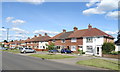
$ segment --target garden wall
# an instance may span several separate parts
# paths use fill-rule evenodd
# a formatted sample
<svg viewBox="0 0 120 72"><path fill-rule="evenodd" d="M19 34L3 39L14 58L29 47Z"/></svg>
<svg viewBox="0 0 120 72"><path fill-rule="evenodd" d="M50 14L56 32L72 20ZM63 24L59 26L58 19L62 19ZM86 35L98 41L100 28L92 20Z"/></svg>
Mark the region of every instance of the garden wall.
<svg viewBox="0 0 120 72"><path fill-rule="evenodd" d="M108 54L103 54L102 57L113 58L120 59L120 54L116 55Z"/></svg>

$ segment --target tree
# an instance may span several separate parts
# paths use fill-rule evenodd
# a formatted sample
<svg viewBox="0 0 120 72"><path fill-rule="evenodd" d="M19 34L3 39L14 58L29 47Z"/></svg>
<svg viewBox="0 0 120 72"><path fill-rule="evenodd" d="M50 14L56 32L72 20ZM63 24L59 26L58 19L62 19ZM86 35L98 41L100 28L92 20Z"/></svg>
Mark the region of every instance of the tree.
<svg viewBox="0 0 120 72"><path fill-rule="evenodd" d="M109 42L105 42L102 46L102 50L103 54L109 54L110 52L115 50L115 46L114 43Z"/></svg>
<svg viewBox="0 0 120 72"><path fill-rule="evenodd" d="M53 43L48 44L50 45L46 44L48 50L53 50L55 46L55 44Z"/></svg>

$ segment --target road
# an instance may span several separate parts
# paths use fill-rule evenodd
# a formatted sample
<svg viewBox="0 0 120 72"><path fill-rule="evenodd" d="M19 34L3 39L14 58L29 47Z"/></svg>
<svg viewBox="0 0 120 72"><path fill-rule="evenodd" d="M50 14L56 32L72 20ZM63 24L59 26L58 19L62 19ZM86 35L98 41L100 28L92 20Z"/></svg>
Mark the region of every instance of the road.
<svg viewBox="0 0 120 72"><path fill-rule="evenodd" d="M59 63L52 61L47 60L43 60L39 58L30 57L28 56L24 56L16 54L9 53L5 52L3 52L2 55L2 69L5 70L99 70L97 68L93 68L84 66L71 65L60 63Z"/></svg>

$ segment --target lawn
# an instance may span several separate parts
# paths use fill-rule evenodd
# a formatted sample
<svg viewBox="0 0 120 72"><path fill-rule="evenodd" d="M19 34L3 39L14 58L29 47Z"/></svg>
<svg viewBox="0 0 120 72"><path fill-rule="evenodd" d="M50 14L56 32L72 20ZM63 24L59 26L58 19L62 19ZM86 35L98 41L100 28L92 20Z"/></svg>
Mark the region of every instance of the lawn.
<svg viewBox="0 0 120 72"><path fill-rule="evenodd" d="M40 58L51 59L58 59L71 58L75 58L75 56L71 56L63 55L51 54L32 54L28 56L31 56Z"/></svg>
<svg viewBox="0 0 120 72"><path fill-rule="evenodd" d="M118 70L118 61L109 60L99 59L89 59L91 60L78 61L77 64L84 65L97 67L104 68L112 70ZM120 64L119 63L119 65L120 65Z"/></svg>
<svg viewBox="0 0 120 72"><path fill-rule="evenodd" d="M18 50L1 50L4 51L14 53L20 53L20 51Z"/></svg>

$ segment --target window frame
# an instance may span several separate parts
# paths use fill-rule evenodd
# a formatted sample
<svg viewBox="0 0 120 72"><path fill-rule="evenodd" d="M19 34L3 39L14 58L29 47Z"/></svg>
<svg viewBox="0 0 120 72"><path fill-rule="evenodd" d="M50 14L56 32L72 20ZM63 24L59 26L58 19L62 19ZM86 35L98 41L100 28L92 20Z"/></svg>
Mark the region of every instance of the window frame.
<svg viewBox="0 0 120 72"><path fill-rule="evenodd" d="M71 38L71 42L77 42L77 38Z"/></svg>
<svg viewBox="0 0 120 72"><path fill-rule="evenodd" d="M87 37L86 39L86 43L93 43L93 37Z"/></svg>

